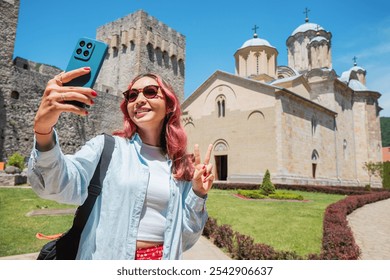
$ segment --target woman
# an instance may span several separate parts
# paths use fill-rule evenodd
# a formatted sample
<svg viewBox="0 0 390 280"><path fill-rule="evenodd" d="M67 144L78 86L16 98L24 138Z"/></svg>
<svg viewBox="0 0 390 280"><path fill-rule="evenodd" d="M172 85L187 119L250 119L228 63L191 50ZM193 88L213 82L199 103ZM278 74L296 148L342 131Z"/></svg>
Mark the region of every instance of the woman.
<svg viewBox="0 0 390 280"><path fill-rule="evenodd" d="M186 154L186 135L180 123L181 113L178 100L170 86L157 75L145 74L137 77L130 83L120 107L124 115L124 129L116 133L114 153L104 181L102 194L98 197L93 210L81 236L77 259L180 259L183 252L193 246L200 236L207 219L205 201L214 179L210 158L212 146L210 144L202 164L198 145L194 150L194 160ZM97 165L105 139L100 135L90 140L75 155L63 155L58 144L57 132L53 128L62 112L69 112L84 116L89 113L84 109L67 103L64 101L79 101L92 106L97 93L89 88L67 87L62 84L89 72L90 68L81 68L58 75L48 83L34 121L35 141L29 164L29 180L36 193L43 198L55 200L59 202L82 205L87 196L87 187Z"/></svg>

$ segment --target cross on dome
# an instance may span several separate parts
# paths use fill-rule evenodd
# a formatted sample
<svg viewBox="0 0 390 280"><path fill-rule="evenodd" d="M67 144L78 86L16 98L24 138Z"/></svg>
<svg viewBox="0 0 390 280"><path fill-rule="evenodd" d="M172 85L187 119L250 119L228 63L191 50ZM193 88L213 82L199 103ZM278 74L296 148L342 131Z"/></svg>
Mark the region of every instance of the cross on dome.
<svg viewBox="0 0 390 280"><path fill-rule="evenodd" d="M253 36L254 38L258 38L257 31L257 30L259 27L255 24L253 28L251 29L254 30L254 35Z"/></svg>
<svg viewBox="0 0 390 280"><path fill-rule="evenodd" d="M309 15L310 10L306 7L304 12L302 13L306 14L305 22L309 22L308 13Z"/></svg>

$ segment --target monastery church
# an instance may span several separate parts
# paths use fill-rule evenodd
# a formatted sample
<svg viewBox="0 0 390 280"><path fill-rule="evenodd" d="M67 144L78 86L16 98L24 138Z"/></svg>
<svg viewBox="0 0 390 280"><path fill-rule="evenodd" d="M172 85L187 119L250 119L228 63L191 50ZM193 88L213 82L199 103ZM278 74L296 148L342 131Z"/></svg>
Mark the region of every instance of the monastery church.
<svg viewBox="0 0 390 280"><path fill-rule="evenodd" d="M356 65L339 76L332 67L332 34L317 24L309 22L306 17L306 22L296 28L287 39L286 43L288 50L288 66L277 66L278 50L265 39L260 38L256 33L235 52L235 75L217 70L182 104L184 125L189 137L189 148L198 142L202 151L206 149L209 142L213 144L213 158L217 180L232 182L260 182L266 170L270 170L272 182L282 184L325 185L342 186L364 186L370 182L364 167L365 162L382 162L379 113L381 109L378 104L380 93L366 88L366 71ZM382 187L380 178L371 178L372 187Z"/></svg>
<svg viewBox="0 0 390 280"><path fill-rule="evenodd" d="M209 143L213 144L213 161L217 180L229 182L253 182L260 183L266 170L270 170L272 182L282 184L329 185L338 186L364 186L369 183L374 187L381 187L381 180L374 177L370 179L364 168L364 162L382 162L382 154L378 99L381 94L366 87L366 71L357 65L338 75L332 67L332 34L320 26L307 20L293 31L286 41L288 52L288 66L277 65L278 51L271 43L255 34L234 52L235 74L216 71L184 101L185 61L185 36L141 10L97 28L97 39L106 41L110 47L95 87L100 94L87 119L70 115L62 115L56 127L61 133L60 145L65 153L72 153L89 138L103 132L109 133L122 126L122 116L117 107L122 99L121 93L133 76L145 72L158 72L171 83L182 103L183 124L188 134L190 152L196 142L204 153ZM33 136L32 123L47 81L62 70L52 66L13 56L20 0L0 0L0 36L5 39L1 51L0 74L0 161L5 161L15 150L27 156L31 150Z"/></svg>

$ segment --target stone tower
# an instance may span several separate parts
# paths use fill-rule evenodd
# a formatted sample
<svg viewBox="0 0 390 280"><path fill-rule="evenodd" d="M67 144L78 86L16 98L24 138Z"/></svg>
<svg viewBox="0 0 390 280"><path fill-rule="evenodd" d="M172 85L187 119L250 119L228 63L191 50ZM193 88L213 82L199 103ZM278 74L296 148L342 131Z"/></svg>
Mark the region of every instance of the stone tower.
<svg viewBox="0 0 390 280"><path fill-rule="evenodd" d="M139 11L105 25L97 29L97 39L105 42L109 44L109 50L97 81L96 88L101 91L122 97L121 93L126 90L129 83L133 78L139 74L147 72L154 72L160 75L172 85L180 101L184 102L184 82L185 48L185 36L179 33L150 15L140 9Z"/></svg>
<svg viewBox="0 0 390 280"><path fill-rule="evenodd" d="M328 32L322 27L314 23L310 23L308 18L306 18L305 23L296 28L287 40L286 44L288 49L288 66L301 72L309 71L313 69L324 68L332 69L331 40L332 34Z"/></svg>
<svg viewBox="0 0 390 280"><path fill-rule="evenodd" d="M0 161L3 161L5 157L4 149L6 122L6 113L5 109L6 105L5 98L12 95L12 88L11 83L13 64L12 57L13 59L14 46L20 2L19 0L0 0L0 36L1 40L0 57Z"/></svg>

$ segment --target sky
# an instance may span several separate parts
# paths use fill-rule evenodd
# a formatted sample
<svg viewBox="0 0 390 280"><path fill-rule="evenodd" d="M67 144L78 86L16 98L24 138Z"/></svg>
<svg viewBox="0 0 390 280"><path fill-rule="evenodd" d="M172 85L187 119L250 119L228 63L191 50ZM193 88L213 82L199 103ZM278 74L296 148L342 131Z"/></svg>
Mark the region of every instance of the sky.
<svg viewBox="0 0 390 280"><path fill-rule="evenodd" d="M84 36L95 38L97 28L139 10L143 10L182 34L186 37L185 86L185 99L189 96L217 70L235 74L234 54L246 40L253 38L253 27L258 25L257 35L266 40L279 51L278 65L287 65L287 53L286 40L297 27L305 22L305 8L309 10L309 21L317 24L332 33L332 58L333 68L339 76L353 66L353 57L357 57L357 64L367 71L367 87L382 94L378 104L383 108L379 116L390 117L390 1L386 0L354 1L350 0L280 0L276 1L246 0L235 1L209 0L186 1L182 0L72 0L63 1L41 0L21 0L14 55L36 62L43 63L65 69L67 61L77 39Z"/></svg>

